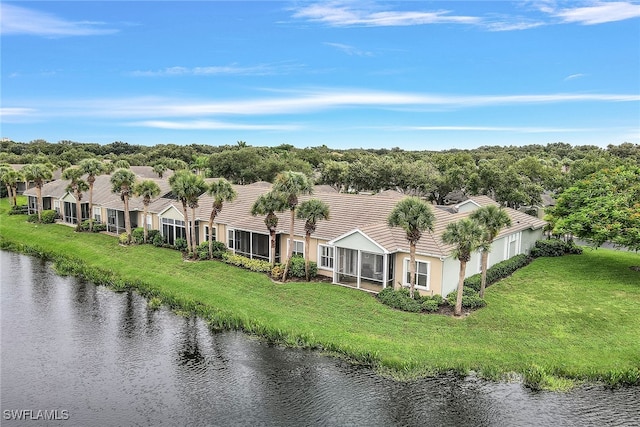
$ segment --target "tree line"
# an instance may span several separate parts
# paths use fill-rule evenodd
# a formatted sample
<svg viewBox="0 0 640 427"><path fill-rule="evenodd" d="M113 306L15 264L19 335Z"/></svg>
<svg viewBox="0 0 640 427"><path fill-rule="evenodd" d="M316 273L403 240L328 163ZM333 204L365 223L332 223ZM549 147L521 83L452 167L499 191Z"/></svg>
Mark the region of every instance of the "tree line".
<svg viewBox="0 0 640 427"><path fill-rule="evenodd" d="M640 145L628 143L603 148L591 145L577 146L559 142L545 145L505 146L484 146L469 150L413 151L398 149L331 149L326 146L299 148L286 144L273 147L254 147L241 140L234 145L213 146L194 144L183 146L171 144L144 146L118 142L105 145L67 141L53 143L38 140L27 143L8 141L0 142L0 163L49 163L63 170L91 158L104 160L115 169L124 165L139 166L153 166L160 176L165 169L177 170L186 169L204 177L222 177L235 184L248 184L259 181L273 182L279 173L288 170L304 173L318 184L325 184L345 192L376 192L392 190L423 197L437 204L448 204L450 196L487 195L505 206L516 208L540 204L543 193L559 194L580 180L602 169L640 164Z"/></svg>

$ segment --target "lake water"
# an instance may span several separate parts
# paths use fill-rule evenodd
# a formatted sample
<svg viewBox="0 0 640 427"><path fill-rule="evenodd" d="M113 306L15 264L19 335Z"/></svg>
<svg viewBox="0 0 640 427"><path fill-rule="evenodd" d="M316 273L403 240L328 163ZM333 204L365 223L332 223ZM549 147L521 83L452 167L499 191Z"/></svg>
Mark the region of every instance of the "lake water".
<svg viewBox="0 0 640 427"><path fill-rule="evenodd" d="M580 388L567 393L533 392L516 383L493 383L474 378L443 377L405 382L397 382L380 377L370 370L310 351L281 348L237 332L212 333L199 319L180 317L164 309L154 311L147 308L146 301L134 293L117 293L78 279L57 276L45 261L0 250L1 286L1 425L124 426L234 425L271 426L373 426L412 425L435 426L567 426L640 425L640 387L611 389L596 385Z"/></svg>

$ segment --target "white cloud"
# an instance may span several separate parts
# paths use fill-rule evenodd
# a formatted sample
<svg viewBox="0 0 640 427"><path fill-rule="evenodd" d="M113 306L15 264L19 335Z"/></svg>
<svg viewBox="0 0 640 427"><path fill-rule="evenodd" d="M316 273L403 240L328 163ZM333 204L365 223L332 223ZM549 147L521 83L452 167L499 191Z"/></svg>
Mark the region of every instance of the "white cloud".
<svg viewBox="0 0 640 427"><path fill-rule="evenodd" d="M254 75L254 76L283 74L287 74L295 70L303 68L303 65L290 62L282 62L284 63L265 64L261 64L250 66L240 66L235 64L222 66L206 66L187 68L189 67L176 66L165 68L160 70L136 71L129 73L134 76L179 76L184 75L195 76L199 75L203 76L210 75Z"/></svg>
<svg viewBox="0 0 640 427"><path fill-rule="evenodd" d="M564 81L568 81L581 78L585 76L585 74L581 73L577 73L568 76L564 78Z"/></svg>
<svg viewBox="0 0 640 427"><path fill-rule="evenodd" d="M407 127L399 128L396 130L423 131L452 131L495 132L507 132L530 133L555 133L578 132L593 132L603 129L587 128L578 128L534 127L516 127L486 126L409 126Z"/></svg>
<svg viewBox="0 0 640 427"><path fill-rule="evenodd" d="M0 117L21 116L26 116L30 115L37 110L31 108L13 107L0 107Z"/></svg>
<svg viewBox="0 0 640 427"><path fill-rule="evenodd" d="M7 35L26 35L49 36L82 36L111 34L119 31L115 29L101 28L103 23L84 21L77 22L64 20L53 15L13 5L7 4L3 2L0 6L0 34Z"/></svg>
<svg viewBox="0 0 640 427"><path fill-rule="evenodd" d="M369 10L350 3L330 2L332 3L317 3L303 6L294 11L294 17L324 23L331 26L402 26L451 23L460 24L473 24L478 22L479 18L471 16L450 15L451 11L443 10L425 12L421 11L383 11Z"/></svg>
<svg viewBox="0 0 640 427"><path fill-rule="evenodd" d="M206 120L188 121L182 122L172 121L149 120L147 121L134 122L129 124L131 126L139 126L172 130L256 130L279 131L288 131L297 130L301 127L294 125L257 125L233 123Z"/></svg>
<svg viewBox="0 0 640 427"><path fill-rule="evenodd" d="M481 16L474 16L459 14L451 10L417 11L419 10L403 11L383 10L381 5L374 3L350 3L337 1L333 2L304 4L293 11L293 17L336 27L361 26L407 26L437 24L463 24L476 26L491 31L511 31L531 29L546 25L570 23L579 23L587 25L606 23L640 17L640 4L631 1L593 2L582 2L580 6L558 9L555 1L543 1L535 2L535 13L520 15L497 14L487 11ZM458 2L449 2L448 6L452 8L465 4Z"/></svg>
<svg viewBox="0 0 640 427"><path fill-rule="evenodd" d="M531 105L549 103L594 102L640 102L640 94L569 94L509 95L448 95L337 89L328 88L296 92L289 92L261 98L238 100L182 100L153 97L81 100L69 100L64 103L49 104L45 101L38 101L38 109L48 111L47 116L79 116L153 119L187 117L200 118L218 116L265 116L283 114L300 114L344 108L351 108L391 110L408 109L463 109L477 107Z"/></svg>
<svg viewBox="0 0 640 427"><path fill-rule="evenodd" d="M374 56L371 52L361 50L353 46L340 43L325 42L324 44L328 46L333 47L351 56Z"/></svg>
<svg viewBox="0 0 640 427"><path fill-rule="evenodd" d="M592 25L618 21L640 17L640 4L636 4L632 2L597 2L589 6L568 8L563 9L551 12L552 15L561 18L564 22L571 23L580 23L586 25Z"/></svg>

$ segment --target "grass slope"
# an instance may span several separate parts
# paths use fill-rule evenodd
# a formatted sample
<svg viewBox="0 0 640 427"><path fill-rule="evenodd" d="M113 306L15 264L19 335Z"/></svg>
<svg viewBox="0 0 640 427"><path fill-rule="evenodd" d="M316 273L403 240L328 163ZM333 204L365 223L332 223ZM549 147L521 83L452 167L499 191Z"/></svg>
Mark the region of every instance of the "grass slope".
<svg viewBox="0 0 640 427"><path fill-rule="evenodd" d="M177 251L145 245L124 247L114 237L101 234L77 233L69 226L26 223L24 215L9 216L7 200L3 200L0 209L0 242L3 248L31 253L64 254L67 259L58 262L60 269L90 277L108 284L132 284L147 296L156 296L174 308L198 313L214 326L242 329L285 344L323 349L344 355L356 362L365 363L398 377L410 377L455 370L463 375L473 370L488 378L499 379L510 373L523 374L525 383L535 388L567 388L576 380L603 380L613 384L640 384L640 273L629 268L640 263L640 254L587 248L583 255L538 259L509 278L490 287L486 294L488 306L463 319L434 315L404 313L388 308L366 293L325 283L274 283L267 277L215 261L184 262Z"/></svg>

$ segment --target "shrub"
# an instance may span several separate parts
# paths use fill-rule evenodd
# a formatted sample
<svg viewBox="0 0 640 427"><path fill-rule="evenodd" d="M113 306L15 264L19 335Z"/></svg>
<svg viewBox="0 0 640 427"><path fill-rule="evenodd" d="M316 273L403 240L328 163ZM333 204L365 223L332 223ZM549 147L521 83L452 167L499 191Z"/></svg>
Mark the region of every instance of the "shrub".
<svg viewBox="0 0 640 427"><path fill-rule="evenodd" d="M303 257L295 256L290 259L289 274L289 278L306 278L305 267L305 261ZM309 277L312 278L316 277L317 273L317 263L310 261L309 266Z"/></svg>
<svg viewBox="0 0 640 427"><path fill-rule="evenodd" d="M41 214L41 222L47 224L54 223L57 217L57 212L54 210L43 210Z"/></svg>
<svg viewBox="0 0 640 427"><path fill-rule="evenodd" d="M398 291L395 291L391 288L384 288L378 295L378 299L384 304L396 309L411 312L419 312L423 309L421 303L410 297L407 289L402 289Z"/></svg>
<svg viewBox="0 0 640 427"><path fill-rule="evenodd" d="M224 262L240 267L248 269L252 271L257 272L271 273L272 270L270 262L265 260L253 259L239 255L230 253L226 253L222 258Z"/></svg>
<svg viewBox="0 0 640 427"><path fill-rule="evenodd" d="M187 247L187 243L186 239L181 238L177 238L175 241L174 246L175 249L180 251L181 252L186 253L188 249Z"/></svg>
<svg viewBox="0 0 640 427"><path fill-rule="evenodd" d="M433 312L438 311L440 305L435 299L427 298L422 302L421 307L423 311L429 312Z"/></svg>
<svg viewBox="0 0 640 427"><path fill-rule="evenodd" d="M9 210L9 215L24 215L28 214L28 206L26 205L18 205L16 206L12 206L10 212Z"/></svg>
<svg viewBox="0 0 640 427"><path fill-rule="evenodd" d="M218 241L213 241L213 252L212 254L214 259L222 259L223 255L223 254L227 252L227 248L224 242ZM208 241L207 243L207 253L208 251Z"/></svg>
<svg viewBox="0 0 640 427"><path fill-rule="evenodd" d="M38 215L36 214L29 214L27 217L27 221L33 223L38 222Z"/></svg>
<svg viewBox="0 0 640 427"><path fill-rule="evenodd" d="M206 241L201 243L197 246L196 252L198 259L203 260L209 259L208 244Z"/></svg>
<svg viewBox="0 0 640 427"><path fill-rule="evenodd" d="M129 242L128 243L128 238L127 233L123 233L119 235L119 243L123 245L127 245Z"/></svg>
<svg viewBox="0 0 640 427"><path fill-rule="evenodd" d="M161 237L162 239L162 236L160 236L160 232L159 230L151 229L152 230L148 230L147 237L147 243L151 244L156 236L157 235Z"/></svg>
<svg viewBox="0 0 640 427"><path fill-rule="evenodd" d="M132 232L132 241L137 244L143 244L144 242L144 229L141 227L136 227Z"/></svg>
<svg viewBox="0 0 640 427"><path fill-rule="evenodd" d="M106 231L107 227L106 224L102 223L95 223L93 226L93 232L97 233L99 232Z"/></svg>
<svg viewBox="0 0 640 427"><path fill-rule="evenodd" d="M583 249L579 247L571 240L567 242L559 239L551 239L549 240L539 240L535 242L535 244L530 253L531 257L553 257L562 256L566 254L581 254Z"/></svg>
<svg viewBox="0 0 640 427"><path fill-rule="evenodd" d="M149 236L152 244L157 247L161 247L164 246L164 240L161 234L158 232L159 233L153 235L153 237ZM156 231L158 230L154 230L152 231Z"/></svg>
<svg viewBox="0 0 640 427"><path fill-rule="evenodd" d="M487 270L487 286L509 276L519 269L526 265L530 262L530 258L523 254L521 254L496 264ZM481 274L476 274L464 280L464 286L479 292L481 285Z"/></svg>
<svg viewBox="0 0 640 427"><path fill-rule="evenodd" d="M271 268L271 277L275 280L282 280L282 277L284 273L284 266L281 264L277 264Z"/></svg>
<svg viewBox="0 0 640 427"><path fill-rule="evenodd" d="M480 308L486 306L486 301L478 295L476 291L471 288L463 288L462 307L464 308L475 309ZM447 295L446 301L451 307L455 307L456 303L457 295L457 290Z"/></svg>

